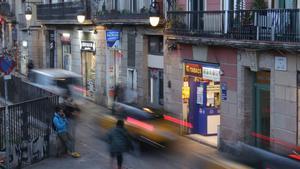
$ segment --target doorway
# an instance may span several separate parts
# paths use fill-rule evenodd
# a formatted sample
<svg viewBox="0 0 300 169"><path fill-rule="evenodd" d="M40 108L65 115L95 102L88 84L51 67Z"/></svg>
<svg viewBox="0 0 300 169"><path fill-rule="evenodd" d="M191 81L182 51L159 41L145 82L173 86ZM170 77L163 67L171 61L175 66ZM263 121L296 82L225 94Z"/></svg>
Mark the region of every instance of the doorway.
<svg viewBox="0 0 300 169"><path fill-rule="evenodd" d="M88 98L93 100L95 99L96 85L96 57L94 52L87 51L83 51L81 52L82 62L82 70L83 80L83 84L85 88L84 96Z"/></svg>
<svg viewBox="0 0 300 169"><path fill-rule="evenodd" d="M158 107L163 106L163 73L163 69L149 68L149 101L153 106Z"/></svg>
<svg viewBox="0 0 300 169"><path fill-rule="evenodd" d="M260 71L255 74L254 92L254 97L255 101L254 102L254 122L253 126L254 130L255 133L263 136L269 138L270 136L270 72L268 71ZM262 139L256 138L255 140L255 144L256 146L261 148L268 149L270 146L270 142L263 141Z"/></svg>

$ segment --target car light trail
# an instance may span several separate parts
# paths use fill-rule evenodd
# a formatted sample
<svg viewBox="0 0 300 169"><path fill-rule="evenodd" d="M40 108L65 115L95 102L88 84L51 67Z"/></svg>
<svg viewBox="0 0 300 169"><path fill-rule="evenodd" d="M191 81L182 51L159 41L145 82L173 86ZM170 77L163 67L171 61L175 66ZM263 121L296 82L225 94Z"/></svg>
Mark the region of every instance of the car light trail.
<svg viewBox="0 0 300 169"><path fill-rule="evenodd" d="M175 118L167 115L164 115L164 119L178 124L182 126L188 127L189 128L193 128L192 124L188 122Z"/></svg>
<svg viewBox="0 0 300 169"><path fill-rule="evenodd" d="M154 126L138 120L130 117L127 117L126 121L131 124L138 126L150 131L154 131Z"/></svg>
<svg viewBox="0 0 300 169"><path fill-rule="evenodd" d="M79 92L85 93L86 91L84 88L77 86L72 87L75 88L73 89Z"/></svg>
<svg viewBox="0 0 300 169"><path fill-rule="evenodd" d="M252 136L260 139L265 141L274 143L284 146L284 147L289 149L292 150L300 150L300 147L283 141L278 139L268 137L258 133L252 132L251 134ZM296 154L290 154L287 156L296 160L300 161L300 155Z"/></svg>

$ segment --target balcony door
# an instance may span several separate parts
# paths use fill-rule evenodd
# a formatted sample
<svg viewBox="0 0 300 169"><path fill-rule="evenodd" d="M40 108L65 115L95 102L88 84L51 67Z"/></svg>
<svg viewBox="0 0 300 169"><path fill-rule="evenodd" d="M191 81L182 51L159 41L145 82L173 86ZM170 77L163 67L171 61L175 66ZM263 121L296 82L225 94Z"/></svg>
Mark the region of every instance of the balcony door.
<svg viewBox="0 0 300 169"><path fill-rule="evenodd" d="M137 5L138 1L137 3L138 0L130 0L130 12L133 13L137 13L138 11L138 3Z"/></svg>
<svg viewBox="0 0 300 169"><path fill-rule="evenodd" d="M198 32L203 30L203 15L202 11L204 11L204 0L190 0L189 3L189 11L198 11L198 12L191 14L190 13L189 19L190 25L190 29L194 32Z"/></svg>
<svg viewBox="0 0 300 169"><path fill-rule="evenodd" d="M299 0L269 0L270 7L269 5L269 7L273 9L275 8L276 9L296 9L297 7L298 2L299 4Z"/></svg>

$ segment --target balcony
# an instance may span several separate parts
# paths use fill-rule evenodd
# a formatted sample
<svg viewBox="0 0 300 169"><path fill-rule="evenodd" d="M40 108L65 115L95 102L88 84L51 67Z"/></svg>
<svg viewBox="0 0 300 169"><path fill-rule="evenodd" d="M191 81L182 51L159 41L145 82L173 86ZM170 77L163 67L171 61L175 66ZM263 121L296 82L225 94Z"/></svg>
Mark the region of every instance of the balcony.
<svg viewBox="0 0 300 169"><path fill-rule="evenodd" d="M94 18L96 23L101 24L144 24L149 24L149 13L147 9L145 8L143 8L138 11L122 10L115 10L115 9L108 11L100 11L96 13L95 18Z"/></svg>
<svg viewBox="0 0 300 169"><path fill-rule="evenodd" d="M232 40L247 41L272 42L276 43L289 42L300 42L300 28L299 24L300 18L300 9L271 9L269 10L250 10L228 11L174 11L168 12L166 30L167 34L179 35L208 38L219 38Z"/></svg>
<svg viewBox="0 0 300 169"><path fill-rule="evenodd" d="M4 16L9 17L11 16L10 7L9 3L7 2L0 2L0 15Z"/></svg>
<svg viewBox="0 0 300 169"><path fill-rule="evenodd" d="M76 21L76 17L78 13L82 11L86 11L86 9L84 3L81 1L77 1L79 2L67 2L63 3L47 4L43 4L37 5L37 19L43 21L43 22L48 21L58 21L63 22L66 24L68 23L65 21Z"/></svg>

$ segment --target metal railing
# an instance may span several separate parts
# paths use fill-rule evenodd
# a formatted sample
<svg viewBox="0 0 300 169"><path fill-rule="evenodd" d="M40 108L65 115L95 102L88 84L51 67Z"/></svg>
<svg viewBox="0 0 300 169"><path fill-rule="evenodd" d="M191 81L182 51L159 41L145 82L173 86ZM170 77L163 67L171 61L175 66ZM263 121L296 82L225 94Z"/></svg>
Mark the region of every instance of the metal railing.
<svg viewBox="0 0 300 169"><path fill-rule="evenodd" d="M22 102L39 98L46 97L54 96L54 94L40 88L34 86L26 82L25 82L20 78L13 76L12 75L12 79L7 82L8 92L8 101L14 103L18 103ZM4 85L3 78L0 78L0 97L4 98Z"/></svg>
<svg viewBox="0 0 300 169"><path fill-rule="evenodd" d="M0 2L0 15L9 16L11 15L10 6L8 2Z"/></svg>
<svg viewBox="0 0 300 169"><path fill-rule="evenodd" d="M174 12L168 12L167 30L173 32L177 34L190 35L195 35L216 36L220 36L224 35L224 24L225 12L223 11L207 11L203 12L191 11L178 11Z"/></svg>
<svg viewBox="0 0 300 169"><path fill-rule="evenodd" d="M10 135L10 141L11 145L23 143L21 142L25 141L31 142L30 141L39 137L49 136L51 132L51 119L53 115L55 106L58 105L58 96L53 96L51 97L46 97L28 101L21 103L8 106L9 117ZM4 136L5 130L5 107L1 107L0 110L0 150L5 148L5 134Z"/></svg>
<svg viewBox="0 0 300 169"><path fill-rule="evenodd" d="M17 151L18 154L12 153L12 158L14 162L17 158L18 167L46 158L49 152L49 146L50 134L53 132L52 127L52 120L54 109L59 103L59 96L53 94L49 92L34 86L24 81L20 78L12 76L12 79L8 81L8 97L10 104L8 104L8 124L5 120L5 107L0 107L0 151L4 150L6 146L5 141L5 127L9 126L10 132L9 143L12 151ZM0 80L0 97L4 98L3 77ZM22 157L22 154L30 154L25 161ZM32 145L32 149L28 148Z"/></svg>
<svg viewBox="0 0 300 169"><path fill-rule="evenodd" d="M86 10L85 4L81 1L76 1L78 2L69 2L50 4L43 4L37 5L37 19L40 20L75 20L78 13Z"/></svg>
<svg viewBox="0 0 300 169"><path fill-rule="evenodd" d="M145 19L149 18L149 12L146 10L135 11L125 10L116 10L112 9L114 10L104 11L98 11L95 16L96 19L101 19L99 20L108 19L106 20L111 19L109 20L114 19Z"/></svg>
<svg viewBox="0 0 300 169"><path fill-rule="evenodd" d="M266 10L249 10L227 11L174 11L168 12L167 33L174 33L184 35L194 35L206 37L221 37L230 39L251 40L276 41L291 42L300 42L300 28L299 24L300 18L300 9L270 9Z"/></svg>

